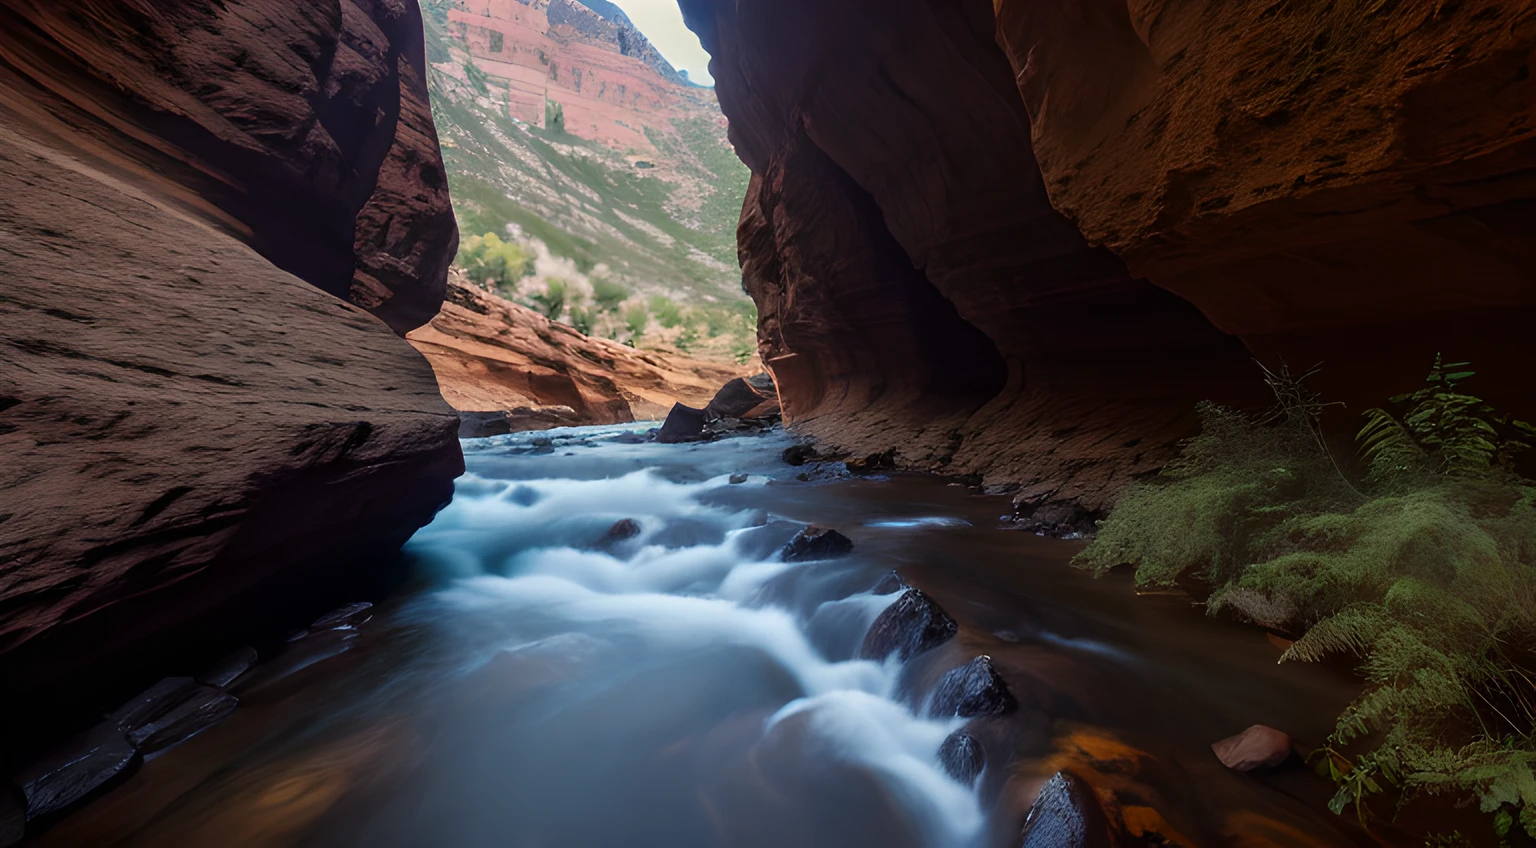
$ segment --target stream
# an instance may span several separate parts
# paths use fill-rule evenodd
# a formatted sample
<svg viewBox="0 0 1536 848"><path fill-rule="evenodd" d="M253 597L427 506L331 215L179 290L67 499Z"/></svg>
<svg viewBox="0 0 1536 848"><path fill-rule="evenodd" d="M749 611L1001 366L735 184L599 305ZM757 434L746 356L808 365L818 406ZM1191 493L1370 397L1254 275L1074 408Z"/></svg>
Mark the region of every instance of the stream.
<svg viewBox="0 0 1536 848"><path fill-rule="evenodd" d="M644 424L531 433L465 442L468 470L451 505L411 541L412 582L337 642L336 654L276 676L259 667L233 688L241 703L229 720L151 759L125 784L47 832L40 844L66 846L556 846L1011 848L1037 788L1060 767L1094 773L1120 797L1128 822L1160 838L1198 845L1356 845L1370 841L1324 807L1332 787L1299 763L1259 777L1226 771L1208 746L1257 722L1287 730L1304 750L1319 743L1359 686L1345 672L1276 662L1281 650L1261 631L1208 618L1181 596L1137 597L1124 574L1097 580L1067 565L1080 546L1009 529L1009 501L931 477L808 475L780 458L791 439L779 433L673 447L639 440ZM975 782L955 780L939 762L939 746L968 720L931 716L926 704L939 677L981 655L989 655L1021 706L1012 715L974 720L987 765ZM898 598L886 576L894 569L959 621L958 636L907 662L858 658L869 625ZM837 528L856 544L850 557L785 564L777 551L806 523ZM628 518L639 535L605 533Z"/></svg>

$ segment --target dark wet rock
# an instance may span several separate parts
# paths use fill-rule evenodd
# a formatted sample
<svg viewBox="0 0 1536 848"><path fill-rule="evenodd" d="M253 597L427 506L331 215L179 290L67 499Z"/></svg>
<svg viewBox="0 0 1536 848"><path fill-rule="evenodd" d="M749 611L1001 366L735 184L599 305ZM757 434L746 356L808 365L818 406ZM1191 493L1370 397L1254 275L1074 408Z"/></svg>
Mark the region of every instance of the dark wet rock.
<svg viewBox="0 0 1536 848"><path fill-rule="evenodd" d="M786 562L799 562L830 559L846 556L853 551L853 542L836 530L814 526L810 526L803 530L787 543L781 551L781 559Z"/></svg>
<svg viewBox="0 0 1536 848"><path fill-rule="evenodd" d="M80 735L63 743L21 769L13 778L24 796L27 821L32 821L75 805L139 764L141 756L112 719Z"/></svg>
<svg viewBox="0 0 1536 848"><path fill-rule="evenodd" d="M8 785L0 780L0 848L6 848L21 841L25 834L26 811L23 799Z"/></svg>
<svg viewBox="0 0 1536 848"><path fill-rule="evenodd" d="M258 659L258 653L254 648L244 647L226 656L210 667L196 678L199 683L222 688L230 685L253 666Z"/></svg>
<svg viewBox="0 0 1536 848"><path fill-rule="evenodd" d="M952 670L941 679L935 690L929 711L936 716L951 716L967 718L1004 715L1017 709L1017 702L988 656L979 656L966 665Z"/></svg>
<svg viewBox="0 0 1536 848"><path fill-rule="evenodd" d="M771 377L765 373L748 378L737 378L725 383L706 407L705 412L708 419L726 418L743 419L776 416L778 412L777 392Z"/></svg>
<svg viewBox="0 0 1536 848"><path fill-rule="evenodd" d="M733 543L737 551L745 561L759 561L766 560L779 553L790 541L806 528L803 524L780 519L773 519L736 534Z"/></svg>
<svg viewBox="0 0 1536 848"><path fill-rule="evenodd" d="M782 455L783 460L789 465L798 467L817 460L820 456L817 450L813 445L805 444L797 444L785 449Z"/></svg>
<svg viewBox="0 0 1536 848"><path fill-rule="evenodd" d="M706 421L704 411L676 402L656 437L657 442L665 444L674 444L697 440L703 437Z"/></svg>
<svg viewBox="0 0 1536 848"><path fill-rule="evenodd" d="M176 705L183 699L190 688L196 685L191 677L174 677L162 679L106 716L120 730L126 733L147 723Z"/></svg>
<svg viewBox="0 0 1536 848"><path fill-rule="evenodd" d="M184 692L184 696L177 704L148 722L127 732L128 740L145 756L158 752L188 739L228 718L239 704L238 699L219 688L195 684Z"/></svg>
<svg viewBox="0 0 1536 848"><path fill-rule="evenodd" d="M1097 531L1098 522L1104 517L1102 512L1085 509L1081 504L1071 501L1051 500L1049 495L1030 498L1021 498L1015 501L1015 511L1011 528L1059 539L1076 539L1092 537Z"/></svg>
<svg viewBox="0 0 1536 848"><path fill-rule="evenodd" d="M285 650L236 682L233 691L242 698L247 696L313 665L340 655L355 646L359 633L355 630L326 630L304 636L290 643Z"/></svg>
<svg viewBox="0 0 1536 848"><path fill-rule="evenodd" d="M570 407L560 406L533 408L520 407L509 410L487 411L460 411L459 439L485 438L529 431L581 425L589 422Z"/></svg>
<svg viewBox="0 0 1536 848"><path fill-rule="evenodd" d="M940 763L948 774L956 780L967 785L972 784L981 773L985 765L985 755L979 740L964 730L957 730L945 739L938 753Z"/></svg>
<svg viewBox="0 0 1536 848"><path fill-rule="evenodd" d="M851 458L845 461L845 467L854 474L873 474L883 471L893 470L897 467L895 450L890 450L885 452L873 454L860 458Z"/></svg>
<svg viewBox="0 0 1536 848"><path fill-rule="evenodd" d="M316 620L311 626L311 630L317 631L361 626L373 617L373 604L366 602L357 602L338 608Z"/></svg>
<svg viewBox="0 0 1536 848"><path fill-rule="evenodd" d="M631 518L625 518L614 523L595 544L599 549L608 549L622 542L638 537L644 530L639 522Z"/></svg>
<svg viewBox="0 0 1536 848"><path fill-rule="evenodd" d="M736 474L732 474L729 478L729 484L736 485L745 484L749 479L749 475L742 473L738 473Z"/></svg>
<svg viewBox="0 0 1536 848"><path fill-rule="evenodd" d="M896 570L891 570L881 577L869 591L876 595L885 595L907 590L911 588Z"/></svg>
<svg viewBox="0 0 1536 848"><path fill-rule="evenodd" d="M958 629L956 622L921 590L909 588L875 620L865 638L861 651L862 657L881 660L894 653L903 661L942 644L955 636Z"/></svg>
<svg viewBox="0 0 1536 848"><path fill-rule="evenodd" d="M1234 736L1220 740L1211 746L1218 759L1228 768L1244 773L1278 767L1290 759L1294 751L1293 742L1287 733L1262 725L1254 725Z"/></svg>
<svg viewBox="0 0 1536 848"><path fill-rule="evenodd" d="M1062 771L1052 776L1041 789L1027 816L1021 835L1020 848L1113 848L1114 844L1107 818L1093 788L1073 773Z"/></svg>

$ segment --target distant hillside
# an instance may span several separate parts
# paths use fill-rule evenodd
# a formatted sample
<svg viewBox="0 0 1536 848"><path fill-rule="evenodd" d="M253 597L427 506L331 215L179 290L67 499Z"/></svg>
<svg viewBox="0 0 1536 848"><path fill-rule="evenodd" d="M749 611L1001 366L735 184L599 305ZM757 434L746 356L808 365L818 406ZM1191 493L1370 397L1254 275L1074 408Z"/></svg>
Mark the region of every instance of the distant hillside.
<svg viewBox="0 0 1536 848"><path fill-rule="evenodd" d="M642 346L668 346L718 358L745 358L755 351L755 313L740 284L734 235L749 175L726 140L726 123L710 89L693 86L672 68L617 7L601 0L440 0L425 4L433 106L465 246L459 258L474 278L515 300L588 333Z"/></svg>

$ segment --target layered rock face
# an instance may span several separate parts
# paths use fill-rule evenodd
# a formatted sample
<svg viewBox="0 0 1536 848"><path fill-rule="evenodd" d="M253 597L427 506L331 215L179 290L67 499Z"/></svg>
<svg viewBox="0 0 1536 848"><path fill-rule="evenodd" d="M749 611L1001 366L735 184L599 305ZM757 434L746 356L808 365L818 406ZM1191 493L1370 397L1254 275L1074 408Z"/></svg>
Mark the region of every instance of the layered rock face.
<svg viewBox="0 0 1536 848"><path fill-rule="evenodd" d="M1477 363L1484 393L1517 409L1531 405L1514 331L1536 302L1529 259L1530 134L1532 18L1494 3L1388 4L1328 12L1303 4L986 0L681 1L688 20L714 57L712 69L738 152L755 174L739 237L747 285L760 305L762 352L784 395L786 412L805 431L859 452L899 447L906 464L986 474L991 483L1020 484L1023 505L1072 502L1099 511L1130 478L1156 470L1190 428L1194 402L1264 403L1264 389L1250 356L1304 368L1325 359L1323 391L1355 408L1418 382L1436 350Z"/></svg>
<svg viewBox="0 0 1536 848"><path fill-rule="evenodd" d="M0 708L69 721L69 712L164 674L164 664L222 649L221 641L282 625L358 590L449 497L462 466L455 413L442 401L427 363L396 334L435 314L455 235L424 100L411 100L422 79L410 52L414 5L389 3L127 2L0 2L0 247L7 281L0 296L0 621ZM332 295L373 307L371 314Z"/></svg>
<svg viewBox="0 0 1536 848"><path fill-rule="evenodd" d="M0 12L0 101L117 172L164 182L166 196L256 249L280 268L373 312L401 334L429 320L442 300L447 268L455 251L456 234L427 94L421 17L414 0L336 0L297 4L273 0L151 2L147 0L2 0Z"/></svg>
<svg viewBox="0 0 1536 848"><path fill-rule="evenodd" d="M605 15L576 0L458 0L448 14L450 29L467 43L474 70L443 64L436 67L460 78L471 72L485 74L494 97L505 99L508 116L544 128L557 106L568 133L626 151L657 151L645 128L691 112L711 110L709 95L691 88L617 8L601 2Z"/></svg>
<svg viewBox="0 0 1536 848"><path fill-rule="evenodd" d="M464 412L502 412L520 410L532 430L557 425L607 424L662 419L675 402L703 407L725 381L750 373L751 369L631 348L613 341L585 336L573 329L456 278L450 280L449 299L432 323L411 333L407 338L431 362L448 403Z"/></svg>

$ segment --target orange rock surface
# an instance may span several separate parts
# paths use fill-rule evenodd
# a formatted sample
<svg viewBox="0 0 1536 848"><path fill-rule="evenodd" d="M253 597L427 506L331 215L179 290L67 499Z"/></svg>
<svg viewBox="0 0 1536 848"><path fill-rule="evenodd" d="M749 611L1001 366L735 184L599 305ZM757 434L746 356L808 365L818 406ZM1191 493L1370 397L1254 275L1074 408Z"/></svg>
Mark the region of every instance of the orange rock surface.
<svg viewBox="0 0 1536 848"><path fill-rule="evenodd" d="M574 411L576 424L601 424L662 419L675 402L703 408L726 381L753 373L755 368L702 361L680 355L638 350L609 340L584 336L570 327L456 279L450 279L449 300L434 321L410 334L407 339L431 362L446 401L460 411L502 411L564 406Z"/></svg>

